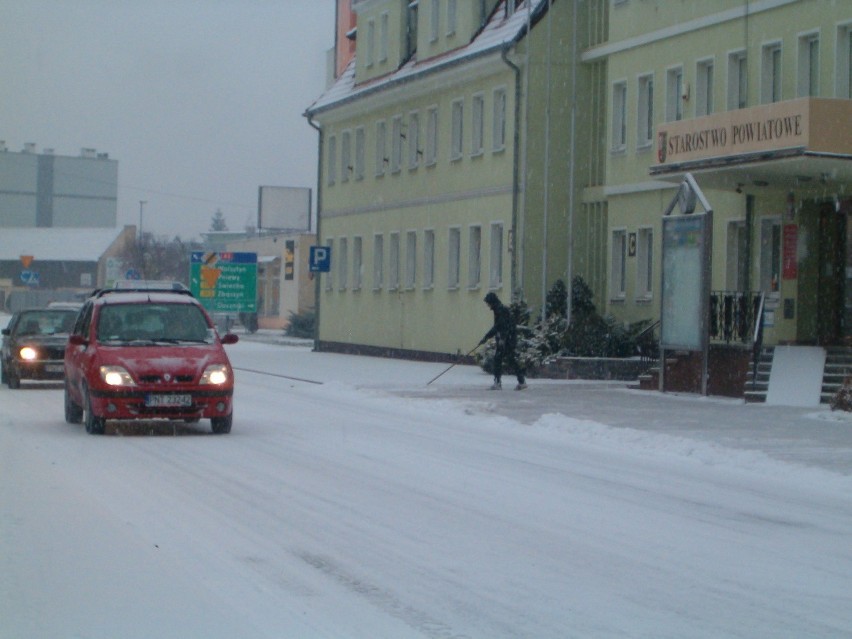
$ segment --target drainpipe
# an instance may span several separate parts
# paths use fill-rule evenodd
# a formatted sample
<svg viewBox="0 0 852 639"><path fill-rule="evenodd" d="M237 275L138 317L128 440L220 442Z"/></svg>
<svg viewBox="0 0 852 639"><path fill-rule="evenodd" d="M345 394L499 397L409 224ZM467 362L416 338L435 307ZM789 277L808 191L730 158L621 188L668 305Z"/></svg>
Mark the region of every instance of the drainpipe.
<svg viewBox="0 0 852 639"><path fill-rule="evenodd" d="M322 199L322 192L321 188L322 180L323 152L323 129L313 121L313 117L310 112L306 112L305 115L310 126L318 132L319 143L319 147L317 163L317 194L316 199L317 205L316 226L315 235L317 244L320 240ZM321 297L320 274L316 273L314 277L315 283L315 322L314 351L320 351L320 334L319 336Z"/></svg>
<svg viewBox="0 0 852 639"><path fill-rule="evenodd" d="M509 47L504 47L501 53L501 58L513 71L515 75L515 100L513 164L512 191L512 207L511 240L509 246L511 253L510 269L511 289L510 294L513 301L515 292L518 287L519 279L518 271L519 267L518 248L523 246L522 238L518 239L520 223L519 199L520 182L522 178L526 183L526 170L524 166L523 173L523 178L519 177L521 170L520 166L521 160L520 135L521 113L521 69L508 58ZM525 143L523 157L524 165L526 160L526 145Z"/></svg>
<svg viewBox="0 0 852 639"><path fill-rule="evenodd" d="M540 318L544 320L546 309L547 281L549 225L549 211L550 137L551 109L552 33L552 25L553 17L551 11L551 0L548 0L547 19L546 86L545 111L545 128L543 182L544 191L543 202L543 227L541 287L541 303Z"/></svg>
<svg viewBox="0 0 852 639"><path fill-rule="evenodd" d="M577 93L577 30L578 0L574 0L572 12L572 29L571 98L570 129L570 140L568 216L568 250L566 275L568 292L566 302L566 316L567 326L571 325L572 312L573 282L574 236L575 177L576 167L575 163L576 145L575 135L576 125Z"/></svg>

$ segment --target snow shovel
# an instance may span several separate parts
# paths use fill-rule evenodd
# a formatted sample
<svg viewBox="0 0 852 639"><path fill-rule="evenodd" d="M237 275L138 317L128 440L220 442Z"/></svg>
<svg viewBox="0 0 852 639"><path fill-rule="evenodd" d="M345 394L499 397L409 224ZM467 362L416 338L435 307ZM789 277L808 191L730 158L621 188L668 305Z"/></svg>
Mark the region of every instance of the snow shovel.
<svg viewBox="0 0 852 639"><path fill-rule="evenodd" d="M446 373L451 369L456 366L459 362L455 362L429 381L426 385L428 386ZM480 344L477 344L472 350L467 353L464 357L468 357L475 351L479 348Z"/></svg>

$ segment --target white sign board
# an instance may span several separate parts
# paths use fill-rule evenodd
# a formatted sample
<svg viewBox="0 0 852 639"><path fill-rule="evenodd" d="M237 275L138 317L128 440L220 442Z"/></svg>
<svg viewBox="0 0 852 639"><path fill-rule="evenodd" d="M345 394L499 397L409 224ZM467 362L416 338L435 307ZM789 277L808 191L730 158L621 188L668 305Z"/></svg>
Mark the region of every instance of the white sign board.
<svg viewBox="0 0 852 639"><path fill-rule="evenodd" d="M311 189L302 187L290 187L260 186L259 191L258 214L258 229L283 230L305 232L310 231L311 207Z"/></svg>

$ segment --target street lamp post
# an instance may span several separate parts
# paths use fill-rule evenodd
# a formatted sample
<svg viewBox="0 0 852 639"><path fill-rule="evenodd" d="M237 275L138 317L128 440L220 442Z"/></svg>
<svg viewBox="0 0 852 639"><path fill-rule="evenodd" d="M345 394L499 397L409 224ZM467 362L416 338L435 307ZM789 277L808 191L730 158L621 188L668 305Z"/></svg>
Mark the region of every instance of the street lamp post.
<svg viewBox="0 0 852 639"><path fill-rule="evenodd" d="M139 202L139 243L141 246L142 240L143 218L143 213L144 205L148 202L143 200Z"/></svg>

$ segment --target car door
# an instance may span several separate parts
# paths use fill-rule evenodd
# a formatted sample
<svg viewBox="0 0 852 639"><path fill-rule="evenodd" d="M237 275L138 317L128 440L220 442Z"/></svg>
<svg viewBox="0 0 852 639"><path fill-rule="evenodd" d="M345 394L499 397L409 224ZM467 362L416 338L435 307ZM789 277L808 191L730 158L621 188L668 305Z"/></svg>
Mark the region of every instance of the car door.
<svg viewBox="0 0 852 639"><path fill-rule="evenodd" d="M66 346L64 362L66 379L75 401L81 401L82 397L81 390L81 381L84 376L86 352L89 347L88 342L90 338L90 330L94 304L87 302L78 315L71 336L76 336L88 341L83 344L72 344L70 339Z"/></svg>

